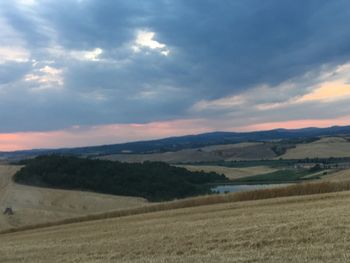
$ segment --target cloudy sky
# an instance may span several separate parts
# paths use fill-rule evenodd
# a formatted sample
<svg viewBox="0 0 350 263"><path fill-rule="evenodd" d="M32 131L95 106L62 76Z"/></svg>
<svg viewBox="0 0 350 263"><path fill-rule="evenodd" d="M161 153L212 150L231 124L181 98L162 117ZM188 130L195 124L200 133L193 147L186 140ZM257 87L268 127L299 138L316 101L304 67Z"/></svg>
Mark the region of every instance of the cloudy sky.
<svg viewBox="0 0 350 263"><path fill-rule="evenodd" d="M315 126L348 125L350 121L350 2L345 0L105 0L0 0L0 150L7 150L103 144L220 130L238 131Z"/></svg>

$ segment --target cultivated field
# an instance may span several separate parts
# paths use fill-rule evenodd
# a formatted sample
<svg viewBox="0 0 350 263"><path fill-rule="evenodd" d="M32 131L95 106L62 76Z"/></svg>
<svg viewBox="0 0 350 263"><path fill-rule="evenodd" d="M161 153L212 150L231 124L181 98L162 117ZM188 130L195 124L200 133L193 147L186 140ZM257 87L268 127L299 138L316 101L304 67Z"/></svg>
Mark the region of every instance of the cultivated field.
<svg viewBox="0 0 350 263"><path fill-rule="evenodd" d="M327 137L311 143L301 144L297 144L296 148L290 149L284 155L280 156L285 159L293 159L314 158L318 158L341 157L350 157L350 142L343 138L337 137Z"/></svg>
<svg viewBox="0 0 350 263"><path fill-rule="evenodd" d="M223 159L219 156L212 152L204 152L198 149L185 149L187 150L182 150L174 152L170 152L149 154L117 154L109 155L98 157L99 159L115 161L130 162L158 161L170 163L175 163L198 162L204 162L219 161Z"/></svg>
<svg viewBox="0 0 350 263"><path fill-rule="evenodd" d="M262 143L263 142L249 142L234 144L220 145L216 145L199 148L187 149L173 152L169 152L148 154L120 154L106 155L97 158L116 161L131 162L156 161L162 161L175 164L176 163L214 162L221 161L259 160L276 159L282 158L287 159L323 158L338 157L350 157L350 143L349 138L335 137L325 137L316 141L308 143L302 143L296 144L296 147L288 149L283 155L278 155L272 150L274 146L281 144L280 146L283 147L283 143L278 141Z"/></svg>
<svg viewBox="0 0 350 263"><path fill-rule="evenodd" d="M178 165L178 167L182 167L187 169L191 171L215 172L219 174L223 174L230 179L235 179L247 177L257 175L269 173L276 171L278 170L276 169L265 166L258 166L239 168L226 167L222 166L208 165Z"/></svg>
<svg viewBox="0 0 350 263"><path fill-rule="evenodd" d="M117 196L98 194L89 192L75 191L41 188L15 184L11 179L14 174L20 167L16 166L0 165L0 230L12 227L17 227L25 225L53 221L105 211L138 207L147 205L147 203L143 198ZM11 207L14 211L14 215L10 216L2 214L6 207Z"/></svg>
<svg viewBox="0 0 350 263"><path fill-rule="evenodd" d="M171 163L181 163L208 162L225 161L240 160L273 159L276 155L271 149L271 145L263 143L249 143L242 143L222 145L216 145L199 148L180 150L181 151L149 154L115 154L98 157L99 159L103 159L115 161L132 162L155 161L161 161Z"/></svg>
<svg viewBox="0 0 350 263"><path fill-rule="evenodd" d="M0 235L0 262L191 262L350 262L350 192L336 193L315 195L221 204L180 209L73 224Z"/></svg>

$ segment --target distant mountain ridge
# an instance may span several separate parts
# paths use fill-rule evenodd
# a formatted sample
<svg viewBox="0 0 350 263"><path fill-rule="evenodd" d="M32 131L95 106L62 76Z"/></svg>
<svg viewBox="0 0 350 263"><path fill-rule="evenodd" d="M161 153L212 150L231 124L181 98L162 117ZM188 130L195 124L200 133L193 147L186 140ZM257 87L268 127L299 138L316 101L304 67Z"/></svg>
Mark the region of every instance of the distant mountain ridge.
<svg viewBox="0 0 350 263"><path fill-rule="evenodd" d="M226 144L231 144L250 141L251 142L259 142L283 139L290 139L305 138L305 139L322 136L350 135L350 126L333 126L326 128L316 128L314 127L298 129L276 129L264 131L242 132L219 132L221 131L200 134L166 138L154 140L132 142L116 144L95 146L57 149L38 149L8 152L0 152L0 157L4 159L18 158L20 159L29 156L47 154L68 154L90 156L96 156L123 153L153 153L169 151L176 151L191 148L196 148L213 145Z"/></svg>

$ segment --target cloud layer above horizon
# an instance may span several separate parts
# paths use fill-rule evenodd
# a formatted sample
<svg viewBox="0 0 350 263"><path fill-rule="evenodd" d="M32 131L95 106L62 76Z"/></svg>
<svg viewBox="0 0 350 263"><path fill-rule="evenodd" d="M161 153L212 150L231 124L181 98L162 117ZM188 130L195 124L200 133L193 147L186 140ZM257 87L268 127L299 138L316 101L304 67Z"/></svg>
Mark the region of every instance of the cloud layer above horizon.
<svg viewBox="0 0 350 263"><path fill-rule="evenodd" d="M115 1L109 0L15 0L0 2L0 150L39 147L53 147L108 143L214 130L241 130L274 128L278 125L290 127L342 124L350 123L350 18L350 2L345 0L313 0L303 1L285 0L240 0L236 1L192 0ZM63 139L73 133L70 140Z"/></svg>

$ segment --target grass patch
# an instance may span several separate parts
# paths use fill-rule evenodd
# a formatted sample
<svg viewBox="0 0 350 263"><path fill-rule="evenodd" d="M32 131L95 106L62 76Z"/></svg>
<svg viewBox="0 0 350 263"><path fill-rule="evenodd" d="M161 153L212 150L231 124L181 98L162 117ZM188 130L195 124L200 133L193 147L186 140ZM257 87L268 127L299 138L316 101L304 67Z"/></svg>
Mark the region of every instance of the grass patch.
<svg viewBox="0 0 350 263"><path fill-rule="evenodd" d="M233 182L238 183L258 183L256 184L262 183L266 184L267 183L277 183L296 182L301 180L305 180L320 179L319 175L312 177L304 178L307 176L313 173L315 173L314 172L307 169L286 169L284 170L280 170L273 172L259 175L251 176L243 178L233 180Z"/></svg>

